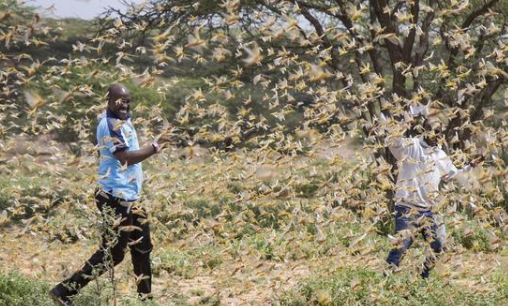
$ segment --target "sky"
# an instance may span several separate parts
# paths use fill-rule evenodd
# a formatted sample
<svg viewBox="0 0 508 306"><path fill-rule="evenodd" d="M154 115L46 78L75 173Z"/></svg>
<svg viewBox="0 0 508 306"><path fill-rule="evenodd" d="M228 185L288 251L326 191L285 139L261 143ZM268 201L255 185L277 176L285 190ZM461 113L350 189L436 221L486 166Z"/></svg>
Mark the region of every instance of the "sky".
<svg viewBox="0 0 508 306"><path fill-rule="evenodd" d="M85 19L91 19L97 16L106 10L106 8L110 6L116 8L125 8L121 0L17 0L20 2L24 2L39 9L37 10L45 16L57 18L67 18L69 17ZM302 16L299 16L300 25L305 29L312 27ZM128 0L128 2L137 4L147 1L145 0ZM52 11L47 11L50 6Z"/></svg>
<svg viewBox="0 0 508 306"><path fill-rule="evenodd" d="M109 6L117 8L122 8L123 6L120 0L28 0L26 3L39 8L38 11L52 17L62 17L60 18L70 17L86 19L91 19L101 13ZM46 8L53 6L54 10L50 15L46 9ZM141 3L144 0L129 0L129 2Z"/></svg>

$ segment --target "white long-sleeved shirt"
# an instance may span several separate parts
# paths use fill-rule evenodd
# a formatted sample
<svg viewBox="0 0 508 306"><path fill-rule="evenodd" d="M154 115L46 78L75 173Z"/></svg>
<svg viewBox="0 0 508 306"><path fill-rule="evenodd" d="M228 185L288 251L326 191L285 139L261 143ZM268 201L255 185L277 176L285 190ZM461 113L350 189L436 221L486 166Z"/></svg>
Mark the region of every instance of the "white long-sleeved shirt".
<svg viewBox="0 0 508 306"><path fill-rule="evenodd" d="M459 170L453 164L445 152L439 147L432 147L428 145L421 139L417 137L410 138L394 137L388 137L386 142L390 150L397 160L399 171L396 184L395 201L395 206L404 206L416 209L420 211L431 209L436 203L436 199L438 195L439 184L442 179L448 181L460 173L472 169L469 165Z"/></svg>

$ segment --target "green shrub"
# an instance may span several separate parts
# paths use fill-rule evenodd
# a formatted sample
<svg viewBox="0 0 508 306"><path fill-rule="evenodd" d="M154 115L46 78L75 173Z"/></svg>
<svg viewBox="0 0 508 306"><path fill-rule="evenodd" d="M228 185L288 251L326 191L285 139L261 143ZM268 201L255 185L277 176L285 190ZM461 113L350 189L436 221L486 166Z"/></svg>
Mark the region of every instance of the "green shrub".
<svg viewBox="0 0 508 306"><path fill-rule="evenodd" d="M154 275L159 275L161 270L163 270L169 273L186 278L194 278L200 268L212 270L220 266L223 262L222 254L220 249L213 246L204 246L182 252L182 251L172 249L168 249L159 257L154 259L155 264L153 270Z"/></svg>
<svg viewBox="0 0 508 306"><path fill-rule="evenodd" d="M163 254L160 258L160 264L154 267L154 274L157 274L159 270L164 270L171 274L174 274L186 278L191 278L195 276L196 272L196 268L194 262L194 258L186 253L182 252L175 252L171 251Z"/></svg>
<svg viewBox="0 0 508 306"><path fill-rule="evenodd" d="M232 182L228 182L227 187L227 188L230 192L234 194L238 194L242 192L244 190L243 186L240 182L234 181L230 181Z"/></svg>
<svg viewBox="0 0 508 306"><path fill-rule="evenodd" d="M222 209L220 206L205 198L194 198L188 200L185 204L186 207L191 209L194 211L185 217L187 221L191 221L195 223L199 223L201 219L210 217L214 217L221 213Z"/></svg>
<svg viewBox="0 0 508 306"><path fill-rule="evenodd" d="M43 282L31 280L15 272L11 272L7 274L0 274L0 306L26 306L31 305L46 306L52 306L54 305L48 294L49 288L48 284Z"/></svg>
<svg viewBox="0 0 508 306"><path fill-rule="evenodd" d="M459 229L452 231L452 237L465 248L477 252L491 252L492 250L490 241L489 232L480 225L476 220L470 220L465 222Z"/></svg>
<svg viewBox="0 0 508 306"><path fill-rule="evenodd" d="M303 182L295 184L294 189L295 193L296 192L297 196L304 198L310 198L314 197L321 187L319 183L321 183L316 179L314 179L307 182Z"/></svg>

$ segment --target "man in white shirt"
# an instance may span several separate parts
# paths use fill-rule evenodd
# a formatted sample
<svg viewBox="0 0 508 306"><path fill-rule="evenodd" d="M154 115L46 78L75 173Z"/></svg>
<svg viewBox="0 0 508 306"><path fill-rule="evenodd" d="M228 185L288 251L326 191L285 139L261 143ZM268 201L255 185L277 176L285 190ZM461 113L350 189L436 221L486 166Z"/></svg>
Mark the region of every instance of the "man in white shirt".
<svg viewBox="0 0 508 306"><path fill-rule="evenodd" d="M404 254L411 245L415 234L422 233L425 240L429 242L434 254L427 257L421 276L426 279L435 262L435 254L442 252L442 242L437 233L438 227L433 211L437 201L440 180L448 181L460 173L469 170L474 166L482 161L482 158L477 158L469 165L459 170L453 164L450 159L437 143L440 132L439 129L432 128L427 117L428 111L424 108L415 109L411 108L410 115L424 120L422 124L424 132L417 136L404 137L391 135L386 138L386 143L391 152L397 160L399 171L396 184L395 201L395 227L397 234L401 236L397 244L390 252L386 261L391 265L399 266Z"/></svg>

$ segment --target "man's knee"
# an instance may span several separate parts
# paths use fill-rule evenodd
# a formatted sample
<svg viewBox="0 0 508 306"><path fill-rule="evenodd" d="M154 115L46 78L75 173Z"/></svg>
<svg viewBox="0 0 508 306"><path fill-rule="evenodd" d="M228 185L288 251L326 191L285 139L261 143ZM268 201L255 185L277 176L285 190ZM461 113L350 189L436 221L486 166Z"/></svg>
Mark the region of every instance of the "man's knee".
<svg viewBox="0 0 508 306"><path fill-rule="evenodd" d="M112 250L111 251L111 257L110 257L112 261L115 266L122 262L125 257L125 249L114 249Z"/></svg>
<svg viewBox="0 0 508 306"><path fill-rule="evenodd" d="M132 246L131 249L131 254L134 256L140 257L144 257L149 256L152 251L152 246L151 244L148 246Z"/></svg>
<svg viewBox="0 0 508 306"><path fill-rule="evenodd" d="M131 240L128 244L131 250L131 254L137 256L145 255L149 255L151 252L153 248L153 246L151 242L150 235L148 230L145 230L142 236L135 240Z"/></svg>

